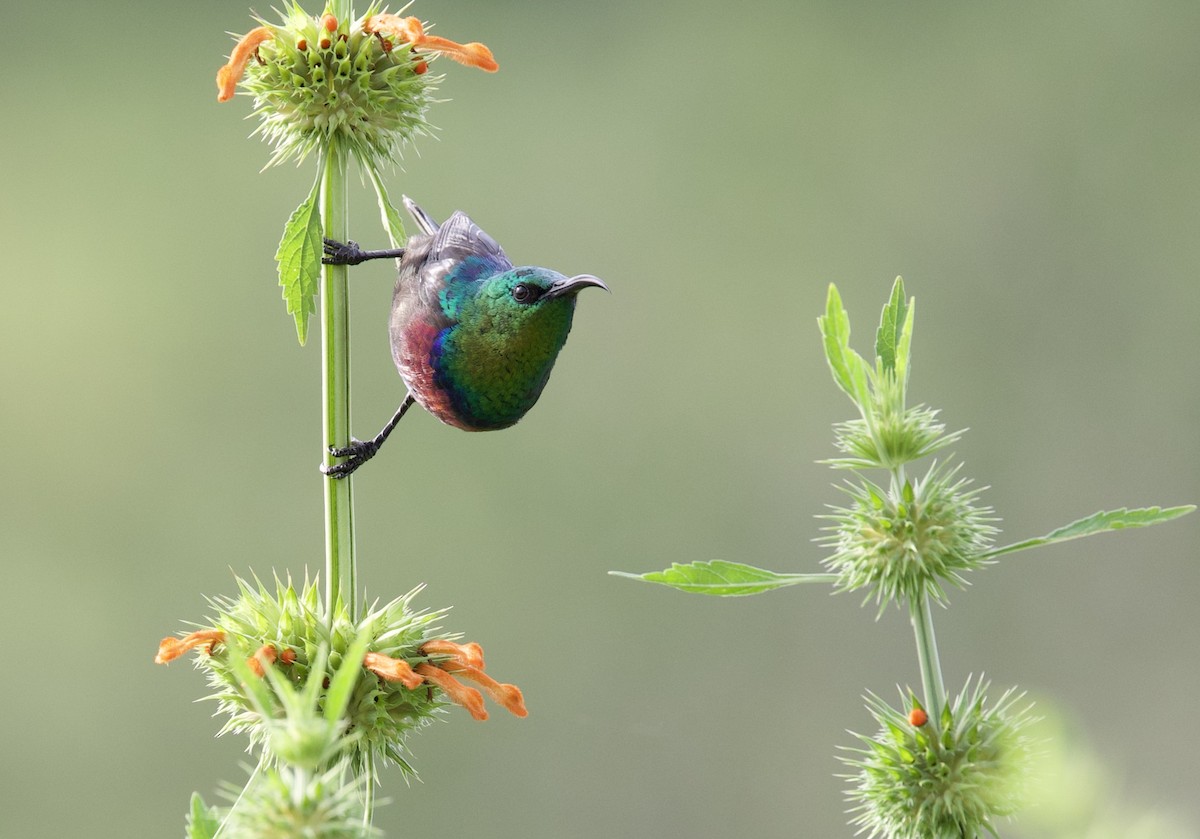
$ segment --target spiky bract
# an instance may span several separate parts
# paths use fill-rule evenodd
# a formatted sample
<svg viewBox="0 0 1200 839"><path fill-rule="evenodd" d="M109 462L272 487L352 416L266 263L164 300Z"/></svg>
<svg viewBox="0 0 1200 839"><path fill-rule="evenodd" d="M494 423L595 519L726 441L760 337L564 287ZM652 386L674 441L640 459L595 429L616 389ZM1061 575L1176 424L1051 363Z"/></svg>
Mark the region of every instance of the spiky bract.
<svg viewBox="0 0 1200 839"><path fill-rule="evenodd" d="M835 446L849 457L829 460L830 465L841 468L881 468L892 469L934 453L956 442L962 435L962 431L946 433L945 426L936 419L938 411L925 406L905 407L903 403L903 389L896 376L884 373L874 376L870 410L862 412L868 419L857 419L835 424Z"/></svg>

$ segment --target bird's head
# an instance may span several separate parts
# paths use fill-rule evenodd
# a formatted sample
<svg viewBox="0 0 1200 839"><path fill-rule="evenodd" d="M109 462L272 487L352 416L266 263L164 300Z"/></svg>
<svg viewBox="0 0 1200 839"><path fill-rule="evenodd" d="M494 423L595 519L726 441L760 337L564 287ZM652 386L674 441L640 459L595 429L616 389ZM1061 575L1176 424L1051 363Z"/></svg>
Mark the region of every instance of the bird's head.
<svg viewBox="0 0 1200 839"><path fill-rule="evenodd" d="M552 345L555 352L560 348L570 327L578 291L588 287L608 288L601 280L591 275L565 276L555 271L539 267L518 267L469 283L450 283L445 290L442 302L446 316L470 330L488 334L495 340L515 341L519 344L531 343Z"/></svg>

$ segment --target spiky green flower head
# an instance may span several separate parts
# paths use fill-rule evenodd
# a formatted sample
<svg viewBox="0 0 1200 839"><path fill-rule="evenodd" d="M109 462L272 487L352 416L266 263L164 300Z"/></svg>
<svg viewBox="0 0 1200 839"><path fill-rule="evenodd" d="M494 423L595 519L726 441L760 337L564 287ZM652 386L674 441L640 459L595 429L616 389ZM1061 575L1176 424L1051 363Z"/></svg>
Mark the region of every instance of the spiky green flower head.
<svg viewBox="0 0 1200 839"><path fill-rule="evenodd" d="M370 776L355 772L344 758L323 771L313 772L289 766L271 766L257 774L245 791L240 792L223 825L221 835L259 839L295 839L300 836L318 839L371 839L383 834L365 821L363 803Z"/></svg>
<svg viewBox="0 0 1200 839"><path fill-rule="evenodd" d="M934 462L924 479L885 489L865 479L843 487L852 502L846 507L836 507L824 518L833 522L821 542L835 551L822 563L839 576L837 588L846 591L868 588L868 599L872 591L881 608L895 599L913 601L924 592L945 603L945 580L961 588L967 583L963 573L987 564L984 554L996 532L992 508L978 504L979 489L971 489L968 479L956 479L958 467L947 469Z"/></svg>
<svg viewBox="0 0 1200 839"><path fill-rule="evenodd" d="M465 708L477 720L488 719L481 690L517 717L527 716L522 693L515 685L499 683L484 672L483 649L477 644L459 644L434 626L447 610L419 611L410 606L420 587L381 606L376 604L357 622L340 602L329 617L321 603L316 581L305 583L300 590L277 579L274 594L256 578L254 584L238 579L239 596L210 598L214 614L211 624L183 637L167 637L160 644L155 663L168 663L197 648L196 666L206 672L220 711L229 716L221 731L247 733L253 745L263 745L267 757L310 768L325 765L342 749L357 768L371 766L375 758L392 761L411 771L403 756L405 735L427 724L449 701ZM480 690L461 684L459 677L478 683Z"/></svg>
<svg viewBox="0 0 1200 839"><path fill-rule="evenodd" d="M839 758L857 772L846 776L855 786L847 792L854 824L871 839L880 836L892 839L976 839L985 835L996 836L996 820L1014 815L1021 803L1032 761L1032 742L1026 731L1034 720L1022 694L1010 688L994 703L987 703L988 684L979 680L973 687L969 680L963 690L946 705L939 721L929 720L918 702L910 695L907 699L908 710L898 711L873 694L867 697L868 709L881 728L874 737L855 735L867 746Z"/></svg>
<svg viewBox="0 0 1200 839"><path fill-rule="evenodd" d="M371 610L361 621L353 622L344 606L339 606L331 622L325 620L317 581L307 582L297 591L290 580L277 582L273 593L257 577L253 584L238 578L239 595L208 598L214 613L211 625L223 634L223 648L196 658L196 666L205 671L220 711L229 717L219 733L239 732L248 734L252 744L270 744L273 724L259 712L236 664L244 660L231 650L253 655L265 649L268 662L279 661L279 669L293 685L305 685L319 654L326 650L330 670L336 670L360 633L367 634L367 649L415 665L430 659L419 651L427 641L439 636L437 624L447 610L417 611L410 605L419 588ZM369 754L407 766L402 753L406 734L428 723L442 703L424 684L411 690L402 683L371 677L357 679L345 715L346 725L360 738L354 752ZM323 707L324 696L317 696L318 708Z"/></svg>
<svg viewBox="0 0 1200 839"><path fill-rule="evenodd" d="M253 97L260 124L256 131L276 148L268 165L292 159L299 160L314 150L347 151L372 172L381 162L398 160L403 144L430 129L425 117L433 89L442 78L428 74L427 57L440 54L491 72L498 68L489 50L481 44L462 44L425 34L421 21L382 11L374 4L362 18L336 16L328 10L318 18L308 14L294 0L286 5L278 23L257 17L260 26L243 36L217 77L219 102L231 98L238 83Z"/></svg>
<svg viewBox="0 0 1200 839"><path fill-rule="evenodd" d="M962 435L962 431L946 432L944 424L937 420L938 411L923 405L908 407L904 405L904 388L901 380L892 372L880 371L870 377L869 401L862 417L834 425L836 447L848 456L826 461L835 468L877 468L894 469L934 453L956 442Z"/></svg>

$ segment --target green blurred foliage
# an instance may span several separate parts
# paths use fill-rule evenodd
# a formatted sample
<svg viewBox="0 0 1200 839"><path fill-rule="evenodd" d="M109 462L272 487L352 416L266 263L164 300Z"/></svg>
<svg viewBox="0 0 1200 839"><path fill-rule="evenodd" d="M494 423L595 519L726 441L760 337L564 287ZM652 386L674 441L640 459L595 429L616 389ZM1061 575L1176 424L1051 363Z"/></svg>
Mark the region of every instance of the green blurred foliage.
<svg viewBox="0 0 1200 839"><path fill-rule="evenodd" d="M526 3L424 0L412 9L450 37L487 42L502 64L494 77L439 61L449 102L431 112L442 139L422 143L388 184L441 216L462 207L522 261L604 277L615 293L582 299L573 333L538 409L504 434L467 435L415 414L356 482L361 578L372 596L389 597L427 581L421 606L455 605L450 623L487 647L490 669L524 688L532 716L475 723L460 714L412 741L423 784L387 774L380 823L390 836L455 833L503 837L848 836L834 747L871 725L859 694L919 682L910 629L894 609L877 622L853 600L802 587L747 600L709 601L605 576L608 569L649 570L698 559L730 559L790 571L817 571L816 514L834 499L829 425L853 410L828 377L816 325L827 283L836 280L851 313L876 313L898 273L917 299L912 398L941 407L948 426L973 429L956 448L1003 518L1004 540L1034 535L1098 509L1200 500L1200 389L1192 347L1199 320L1200 7L1192 2L952 2ZM311 165L258 173L269 151L249 134L244 98L218 107L212 79L236 32L252 26L245 2L89 4L76 0L49 11L27 3L7 9L0 124L3 302L0 309L0 433L7 444L0 502L5 686L0 701L0 836L178 836L191 793L242 779L240 742L215 739L199 673L150 664L158 638L204 616L202 593L231 593L234 572L317 569L322 559L317 346L297 347L271 261L285 220L311 184ZM1124 768L1123 794L1196 824L1194 699L1200 690L1199 516L1004 559L936 616L948 686L984 669L995 685L1021 684L1077 713L1102 762ZM375 265L353 276L355 429L374 434L403 395L386 347L389 270ZM387 241L368 189L354 197L355 238L369 246Z"/></svg>

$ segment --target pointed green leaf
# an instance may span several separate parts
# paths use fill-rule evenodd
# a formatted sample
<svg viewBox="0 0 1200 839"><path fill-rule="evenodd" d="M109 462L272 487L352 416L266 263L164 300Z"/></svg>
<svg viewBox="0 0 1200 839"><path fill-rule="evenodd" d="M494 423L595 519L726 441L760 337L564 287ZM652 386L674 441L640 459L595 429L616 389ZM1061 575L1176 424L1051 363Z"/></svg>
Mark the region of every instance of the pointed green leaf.
<svg viewBox="0 0 1200 839"><path fill-rule="evenodd" d="M876 354L880 361L884 372L896 372L898 352L902 331L907 319L907 302L904 295L905 291L902 278L897 277L893 287L889 301L884 307L876 336Z"/></svg>
<svg viewBox="0 0 1200 839"><path fill-rule="evenodd" d="M331 679L325 702L325 717L327 721L333 722L342 718L348 708L352 693L362 673L362 662L372 637L372 627L368 625L360 628L357 636L343 657L340 666Z"/></svg>
<svg viewBox="0 0 1200 839"><path fill-rule="evenodd" d="M407 239L401 215L391 203L379 173L373 167L368 170L377 195L383 224L388 233L393 248L403 247Z"/></svg>
<svg viewBox="0 0 1200 839"><path fill-rule="evenodd" d="M828 293L826 314L818 318L818 323L823 336L826 356L836 384L860 406L869 405L869 396L866 364L861 357L849 347L850 327L848 314L843 306L835 285L831 284Z"/></svg>
<svg viewBox="0 0 1200 839"><path fill-rule="evenodd" d="M1118 510L1098 512L1057 529L1046 535L994 549L983 554L980 558L989 558L1026 549L1070 540L1101 533L1117 530L1150 526L1172 520L1195 510L1195 504L1168 508L1151 507L1130 510L1123 508Z"/></svg>
<svg viewBox="0 0 1200 839"><path fill-rule="evenodd" d="M187 821L187 839L214 839L220 826L215 808L209 808L204 802L199 793L193 793L190 804L190 810Z"/></svg>
<svg viewBox="0 0 1200 839"><path fill-rule="evenodd" d="M319 177L309 195L292 214L287 223L275 257L278 264L279 280L288 313L294 316L300 345L306 342L308 319L316 309L316 299L321 267L321 258L323 250L321 221L319 211Z"/></svg>
<svg viewBox="0 0 1200 839"><path fill-rule="evenodd" d="M608 572L613 575L668 585L685 592L719 596L740 596L756 594L787 586L803 583L831 583L837 581L837 574L780 574L752 566L718 560L681 564L675 563L665 571L634 574L623 572Z"/></svg>

